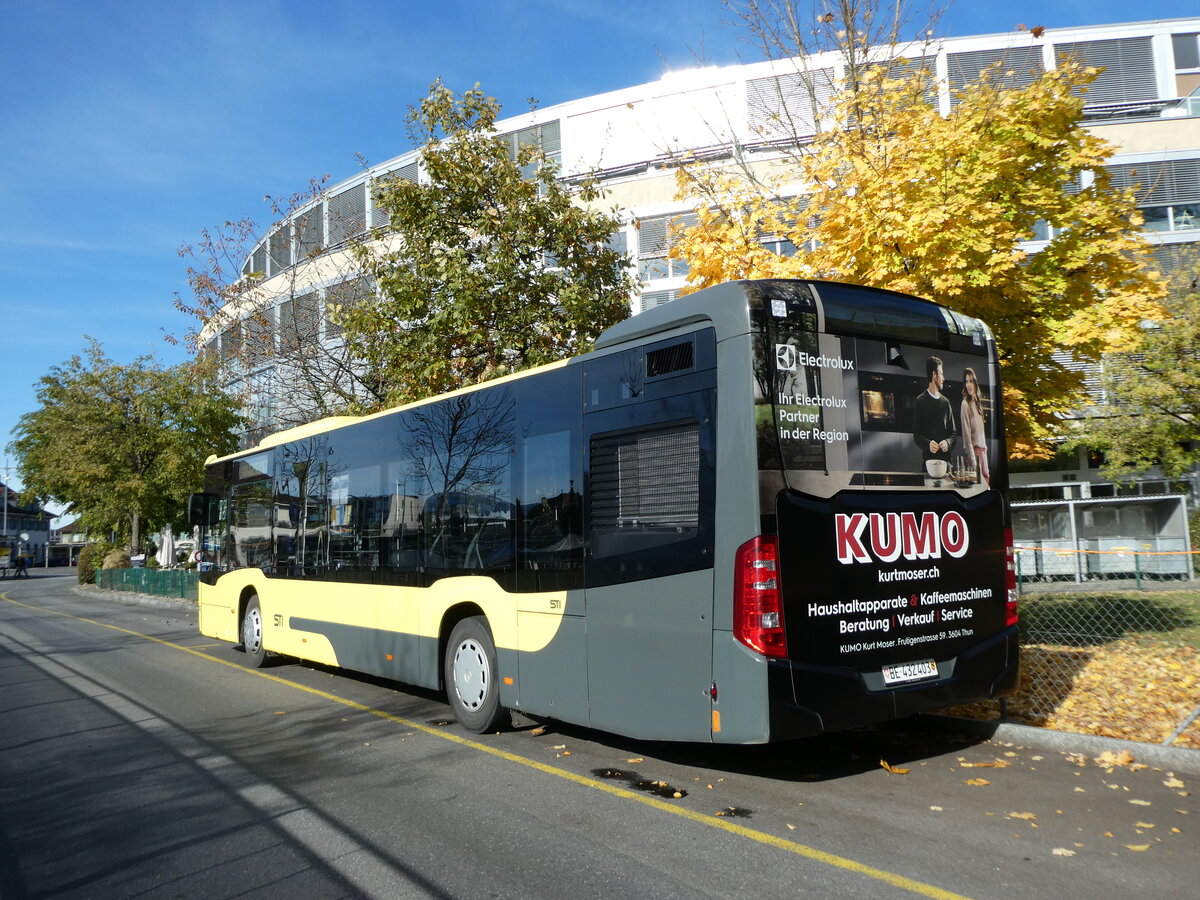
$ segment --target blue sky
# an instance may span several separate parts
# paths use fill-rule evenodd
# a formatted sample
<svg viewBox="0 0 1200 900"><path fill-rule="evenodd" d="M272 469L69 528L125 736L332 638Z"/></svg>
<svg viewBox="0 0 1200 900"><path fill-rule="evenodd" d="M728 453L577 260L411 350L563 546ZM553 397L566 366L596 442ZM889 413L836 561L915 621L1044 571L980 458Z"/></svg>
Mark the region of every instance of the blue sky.
<svg viewBox="0 0 1200 900"><path fill-rule="evenodd" d="M171 306L174 292L186 292L185 267L176 250L206 227L250 215L264 228L271 217L262 197L301 191L311 177L329 173L335 182L357 172L356 153L375 164L405 151L404 113L437 77L457 91L479 84L515 116L532 96L545 105L657 79L667 68L758 59L719 0L607 0L445 0L437 4L404 0L171 0L0 0L0 350L0 447L21 415L36 408L36 379L81 350L90 334L120 363L148 353L168 363L182 360L182 351L166 344L164 333L182 334L190 323ZM1195 0L1155 0L1135 7L1109 0L1054 2L959 0L942 19L942 34L956 36L1011 31L1020 23L1051 28L1195 15Z"/></svg>

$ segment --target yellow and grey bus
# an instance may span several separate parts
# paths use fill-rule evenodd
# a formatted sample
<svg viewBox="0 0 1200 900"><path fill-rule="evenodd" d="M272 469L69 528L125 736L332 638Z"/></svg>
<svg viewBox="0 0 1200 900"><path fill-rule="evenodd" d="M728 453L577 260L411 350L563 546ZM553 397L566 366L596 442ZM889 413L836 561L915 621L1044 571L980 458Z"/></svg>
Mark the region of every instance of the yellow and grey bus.
<svg viewBox="0 0 1200 900"><path fill-rule="evenodd" d="M493 731L514 713L557 719L638 738L751 743L809 736L1009 693L1018 671L1017 616L996 346L987 325L932 302L883 290L822 281L770 280L723 284L652 309L607 330L588 354L373 415L332 418L269 436L256 448L208 461L204 494L194 495L190 515L205 531L198 618L202 634L239 644L253 666L274 655L300 658L445 692L455 716L468 730Z"/></svg>

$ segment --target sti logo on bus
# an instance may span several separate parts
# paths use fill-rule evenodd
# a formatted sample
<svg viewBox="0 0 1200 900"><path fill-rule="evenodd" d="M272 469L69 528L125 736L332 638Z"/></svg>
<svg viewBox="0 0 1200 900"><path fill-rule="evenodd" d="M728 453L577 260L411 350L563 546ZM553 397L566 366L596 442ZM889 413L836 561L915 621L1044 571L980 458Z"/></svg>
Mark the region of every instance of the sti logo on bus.
<svg viewBox="0 0 1200 900"><path fill-rule="evenodd" d="M916 513L906 512L836 514L835 519L837 558L843 564L881 562L892 562L901 557L908 560L941 558L943 551L952 558L960 558L966 554L969 544L969 533L965 520L958 512L950 511L940 516L933 512Z"/></svg>

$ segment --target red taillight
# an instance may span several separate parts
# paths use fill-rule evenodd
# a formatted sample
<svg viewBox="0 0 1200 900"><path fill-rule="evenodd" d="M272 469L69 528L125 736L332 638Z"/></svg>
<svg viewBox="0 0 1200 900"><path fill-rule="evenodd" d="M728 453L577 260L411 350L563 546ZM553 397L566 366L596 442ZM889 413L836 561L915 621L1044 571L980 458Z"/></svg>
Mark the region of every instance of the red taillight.
<svg viewBox="0 0 1200 900"><path fill-rule="evenodd" d="M1014 547L1013 532L1011 528L1005 528L1006 576L1006 627L1018 624L1018 600L1016 560Z"/></svg>
<svg viewBox="0 0 1200 900"><path fill-rule="evenodd" d="M738 549L736 556L734 603L734 630L736 638L752 649L767 656L781 658L788 656L779 582L778 545L775 535L766 535L748 541Z"/></svg>

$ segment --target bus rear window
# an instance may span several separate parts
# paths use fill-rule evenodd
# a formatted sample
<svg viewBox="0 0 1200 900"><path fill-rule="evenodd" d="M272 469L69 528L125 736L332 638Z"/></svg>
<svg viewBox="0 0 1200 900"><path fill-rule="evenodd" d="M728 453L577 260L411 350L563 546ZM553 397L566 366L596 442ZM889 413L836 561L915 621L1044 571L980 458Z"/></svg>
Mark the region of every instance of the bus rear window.
<svg viewBox="0 0 1200 900"><path fill-rule="evenodd" d="M838 335L886 338L895 341L913 342L931 346L947 346L949 339L949 330L943 310L936 305L911 297L849 285L833 283L822 283L816 286L825 312L825 332Z"/></svg>

